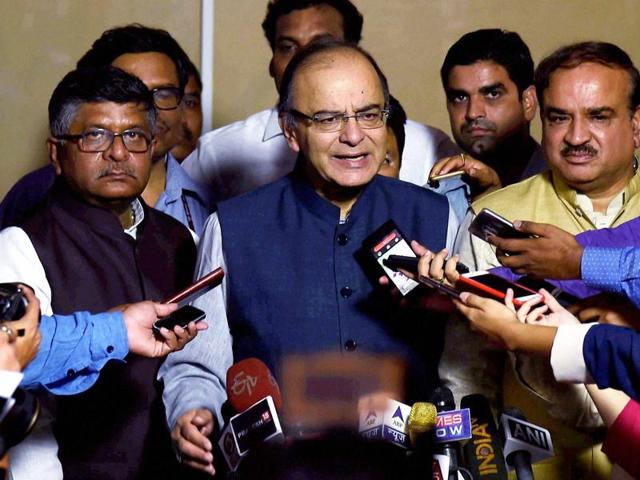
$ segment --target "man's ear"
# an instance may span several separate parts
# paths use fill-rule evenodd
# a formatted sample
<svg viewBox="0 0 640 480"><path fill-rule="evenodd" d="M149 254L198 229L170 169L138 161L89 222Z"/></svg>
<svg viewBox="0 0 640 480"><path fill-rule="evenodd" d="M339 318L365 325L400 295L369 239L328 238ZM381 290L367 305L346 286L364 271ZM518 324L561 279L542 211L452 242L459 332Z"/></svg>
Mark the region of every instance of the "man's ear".
<svg viewBox="0 0 640 480"><path fill-rule="evenodd" d="M633 132L634 146L636 149L640 148L640 106L635 108L635 109L632 115L631 120Z"/></svg>
<svg viewBox="0 0 640 480"><path fill-rule="evenodd" d="M531 122L534 118L537 110L538 104L536 92L535 87L531 85L523 91L521 101L523 106L524 114L525 118L527 122Z"/></svg>
<svg viewBox="0 0 640 480"><path fill-rule="evenodd" d="M61 175L62 171L61 167L62 153L62 146L59 141L51 136L47 138L47 147L49 155L49 159L51 163L54 167L56 175Z"/></svg>
<svg viewBox="0 0 640 480"><path fill-rule="evenodd" d="M300 151L300 146L297 138L297 134L296 129L292 127L290 122L286 118L286 114L279 114L279 124L281 129L290 148L297 153Z"/></svg>
<svg viewBox="0 0 640 480"><path fill-rule="evenodd" d="M269 73L269 75L273 78L275 78L274 69L274 64L273 66L274 60L274 58L273 55L269 63L269 69L268 67Z"/></svg>

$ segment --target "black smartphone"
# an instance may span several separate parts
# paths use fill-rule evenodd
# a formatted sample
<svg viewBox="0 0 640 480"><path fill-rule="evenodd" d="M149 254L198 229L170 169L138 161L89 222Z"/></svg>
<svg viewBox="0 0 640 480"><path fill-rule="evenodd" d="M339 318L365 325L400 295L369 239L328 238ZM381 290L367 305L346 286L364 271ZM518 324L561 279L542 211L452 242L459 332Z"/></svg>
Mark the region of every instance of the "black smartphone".
<svg viewBox="0 0 640 480"><path fill-rule="evenodd" d="M419 258L417 257L411 257L399 255L389 255L384 261L384 265L394 270L403 269L413 273L417 273ZM470 271L468 267L459 261L456 265L456 269L460 274L467 273Z"/></svg>
<svg viewBox="0 0 640 480"><path fill-rule="evenodd" d="M494 235L499 237L512 239L517 238L532 238L531 235L516 230L512 223L489 209L484 208L477 215L469 227L468 231L483 240L488 241L489 236Z"/></svg>
<svg viewBox="0 0 640 480"><path fill-rule="evenodd" d="M406 295L416 287L418 283L400 272L388 267L384 261L391 255L399 255L416 257L408 243L393 220L389 220L365 239L363 243L365 248L381 268L381 273L386 274L402 295Z"/></svg>
<svg viewBox="0 0 640 480"><path fill-rule="evenodd" d="M185 305L167 316L159 319L153 325L153 329L159 333L160 328L164 327L172 331L175 326L186 328L189 323L193 321L197 322L205 318L206 316L205 312L197 308L190 305Z"/></svg>

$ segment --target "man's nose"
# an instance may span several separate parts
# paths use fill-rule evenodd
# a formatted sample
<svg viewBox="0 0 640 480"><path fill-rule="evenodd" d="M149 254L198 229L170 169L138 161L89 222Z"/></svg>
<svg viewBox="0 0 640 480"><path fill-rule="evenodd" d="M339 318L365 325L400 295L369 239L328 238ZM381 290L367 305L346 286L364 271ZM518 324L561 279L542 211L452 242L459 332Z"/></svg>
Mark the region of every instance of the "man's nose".
<svg viewBox="0 0 640 480"><path fill-rule="evenodd" d="M340 134L340 141L347 144L352 146L356 145L360 143L364 137L364 133L362 128L358 122L357 122L355 117L345 118L345 123L343 128Z"/></svg>
<svg viewBox="0 0 640 480"><path fill-rule="evenodd" d="M591 134L588 122L579 116L572 118L568 126L564 139L565 143L575 146L587 143L591 138Z"/></svg>
<svg viewBox="0 0 640 480"><path fill-rule="evenodd" d="M108 149L103 152L105 158L115 161L124 161L129 157L129 152L127 148L124 143L123 137L119 135L119 136L114 137L113 141Z"/></svg>
<svg viewBox="0 0 640 480"><path fill-rule="evenodd" d="M473 120L484 117L486 115L484 101L479 98L470 97L467 103L467 108L465 114L466 120Z"/></svg>

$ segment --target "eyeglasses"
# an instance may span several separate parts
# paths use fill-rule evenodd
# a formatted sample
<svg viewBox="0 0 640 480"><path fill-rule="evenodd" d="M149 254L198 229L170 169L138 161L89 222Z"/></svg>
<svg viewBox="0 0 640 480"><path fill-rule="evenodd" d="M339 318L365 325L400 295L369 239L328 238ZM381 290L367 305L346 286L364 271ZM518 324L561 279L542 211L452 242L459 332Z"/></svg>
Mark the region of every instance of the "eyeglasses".
<svg viewBox="0 0 640 480"><path fill-rule="evenodd" d="M162 110L172 110L178 107L182 98L182 93L180 89L176 87L162 87L151 90L153 97L153 101L156 108Z"/></svg>
<svg viewBox="0 0 640 480"><path fill-rule="evenodd" d="M80 150L87 153L94 153L103 152L109 149L112 145L116 137L121 137L124 144L128 151L132 153L142 153L148 151L152 137L147 136L145 132L136 129L126 130L120 133L115 133L109 130L96 128L89 130L82 134L74 134L64 135L56 137L59 140L63 140L76 141Z"/></svg>
<svg viewBox="0 0 640 480"><path fill-rule="evenodd" d="M310 121L318 131L327 132L334 132L343 130L350 118L354 118L360 127L364 129L373 129L381 127L384 125L389 113L388 109L383 109L379 107L375 107L364 111L358 112L352 115L347 115L344 113L317 113L310 116L292 108L289 112L293 115Z"/></svg>

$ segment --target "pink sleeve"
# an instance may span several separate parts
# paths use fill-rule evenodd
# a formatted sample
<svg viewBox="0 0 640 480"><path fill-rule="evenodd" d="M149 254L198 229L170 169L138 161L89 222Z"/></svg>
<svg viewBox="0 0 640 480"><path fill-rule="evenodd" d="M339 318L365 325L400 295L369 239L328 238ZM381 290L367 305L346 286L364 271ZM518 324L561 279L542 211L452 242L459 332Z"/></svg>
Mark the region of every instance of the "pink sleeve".
<svg viewBox="0 0 640 480"><path fill-rule="evenodd" d="M640 451L640 404L631 398L622 411L608 430L605 439L602 450L610 459L613 463L617 463L635 478L640 476L640 457L637 452Z"/></svg>

